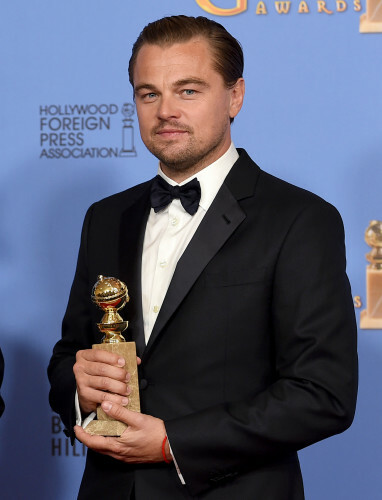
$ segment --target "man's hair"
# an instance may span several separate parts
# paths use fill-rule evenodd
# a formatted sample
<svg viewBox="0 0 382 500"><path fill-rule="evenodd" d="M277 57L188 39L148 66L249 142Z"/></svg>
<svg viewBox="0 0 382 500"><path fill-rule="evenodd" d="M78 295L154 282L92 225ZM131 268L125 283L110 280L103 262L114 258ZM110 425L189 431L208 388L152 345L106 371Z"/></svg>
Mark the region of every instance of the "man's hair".
<svg viewBox="0 0 382 500"><path fill-rule="evenodd" d="M191 17L183 15L177 15L163 18L148 24L142 31L133 46L132 53L129 63L129 80L134 88L133 73L137 57L140 49L146 44L164 46L170 46L176 43L184 43L196 37L204 37L208 42L212 51L214 68L222 77L227 88L234 86L238 79L243 76L244 61L243 52L240 43L220 24L203 16L195 17Z"/></svg>

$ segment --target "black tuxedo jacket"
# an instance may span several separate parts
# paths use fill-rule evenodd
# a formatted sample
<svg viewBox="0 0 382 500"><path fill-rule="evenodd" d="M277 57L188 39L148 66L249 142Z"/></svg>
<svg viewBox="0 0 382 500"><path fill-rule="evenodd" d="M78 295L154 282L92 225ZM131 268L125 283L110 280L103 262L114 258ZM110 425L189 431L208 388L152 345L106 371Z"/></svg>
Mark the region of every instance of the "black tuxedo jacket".
<svg viewBox="0 0 382 500"><path fill-rule="evenodd" d="M127 284L131 301L122 313L129 321L128 331L141 356L140 379L142 412L164 419L171 447L186 483L182 486L174 466L165 464L131 466L89 451L79 498L128 498L134 483L136 499L179 499L196 498L212 500L236 499L281 500L304 498L297 450L346 429L352 421L355 406L357 379L356 333L353 305L345 269L344 239L342 222L335 208L313 194L290 185L264 172L241 149L240 157L231 170L179 262L147 346L144 342L141 297L141 255L146 222L149 212L150 181L96 203L90 208L85 218L77 268L63 325L63 337L57 344L49 367L51 406L60 414L68 433L72 433L75 384L72 368L76 351L100 342L101 335L95 326L101 315L89 298L98 274L118 277Z"/></svg>

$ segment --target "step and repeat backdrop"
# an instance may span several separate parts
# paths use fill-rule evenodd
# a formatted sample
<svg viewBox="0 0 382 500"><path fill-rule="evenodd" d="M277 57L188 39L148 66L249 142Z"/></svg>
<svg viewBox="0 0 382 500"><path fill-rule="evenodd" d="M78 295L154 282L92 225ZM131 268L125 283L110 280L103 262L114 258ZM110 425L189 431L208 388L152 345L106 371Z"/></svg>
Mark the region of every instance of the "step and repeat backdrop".
<svg viewBox="0 0 382 500"><path fill-rule="evenodd" d="M378 245L382 245L382 99L382 0L148 0L38 1L16 0L1 3L0 12L1 75L0 164L0 287L1 331L0 344L5 360L5 374L1 393L7 406L0 422L0 496L4 499L42 499L68 500L76 497L83 470L86 450L78 441L72 448L62 431L61 421L48 405L47 367L53 346L60 336L60 326L74 273L82 221L87 208L92 202L155 176L158 164L141 142L127 67L132 45L144 25L160 17L173 14L204 15L224 24L242 43L246 59L245 72L247 90L244 107L233 126L234 145L244 147L264 170L316 193L333 203L340 210L345 224L349 278L351 282L359 329L360 385L358 409L353 426L345 433L300 451L307 500L372 500L381 498L382 430L382 272L376 265L367 272L367 264L378 262Z"/></svg>

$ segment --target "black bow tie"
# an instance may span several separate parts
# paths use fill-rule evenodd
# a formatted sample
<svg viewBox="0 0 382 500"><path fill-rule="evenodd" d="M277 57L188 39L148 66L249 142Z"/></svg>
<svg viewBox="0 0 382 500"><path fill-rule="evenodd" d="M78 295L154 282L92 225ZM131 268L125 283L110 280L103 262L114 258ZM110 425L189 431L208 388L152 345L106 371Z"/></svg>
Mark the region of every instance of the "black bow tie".
<svg viewBox="0 0 382 500"><path fill-rule="evenodd" d="M194 215L198 209L201 195L200 182L195 178L189 182L182 186L172 186L165 181L161 176L157 175L153 181L151 189L151 204L155 212L158 212L163 209L172 202L173 199L179 199L183 207L190 215Z"/></svg>

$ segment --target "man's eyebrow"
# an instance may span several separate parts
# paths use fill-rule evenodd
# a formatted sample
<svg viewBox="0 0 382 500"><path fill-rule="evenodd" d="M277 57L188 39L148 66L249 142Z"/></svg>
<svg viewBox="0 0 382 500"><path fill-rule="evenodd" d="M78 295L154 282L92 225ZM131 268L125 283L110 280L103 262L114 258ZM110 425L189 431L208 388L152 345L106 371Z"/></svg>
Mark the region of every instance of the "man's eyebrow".
<svg viewBox="0 0 382 500"><path fill-rule="evenodd" d="M147 83L142 83L134 87L134 94L135 94L141 90L143 89L152 91L156 91L157 90L155 86L151 84Z"/></svg>
<svg viewBox="0 0 382 500"><path fill-rule="evenodd" d="M172 84L173 87L177 87L184 86L190 84L194 84L205 87L210 87L210 85L207 81L194 77L190 77L182 79L181 79L177 81Z"/></svg>
<svg viewBox="0 0 382 500"><path fill-rule="evenodd" d="M171 86L175 88L179 87L192 84L201 86L206 88L210 88L210 84L204 80L194 77L188 77L175 81ZM136 94L142 89L150 91L157 92L157 87L152 84L143 82L134 87L134 94Z"/></svg>

